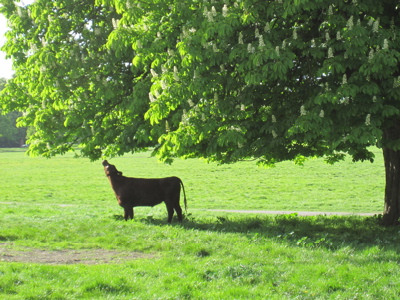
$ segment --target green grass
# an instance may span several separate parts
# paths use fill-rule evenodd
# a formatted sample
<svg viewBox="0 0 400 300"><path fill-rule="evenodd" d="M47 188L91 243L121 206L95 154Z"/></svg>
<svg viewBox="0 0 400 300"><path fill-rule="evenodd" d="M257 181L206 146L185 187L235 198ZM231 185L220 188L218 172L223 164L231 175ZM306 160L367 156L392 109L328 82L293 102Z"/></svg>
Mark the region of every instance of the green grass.
<svg viewBox="0 0 400 300"><path fill-rule="evenodd" d="M166 210L164 205L148 208L137 208L135 219L127 222L121 220L122 209L118 206L99 162L91 163L83 159L76 159L69 155L52 159L28 158L19 151L0 151L1 164L0 201L11 204L0 204L0 248L6 249L5 255L35 249L51 251L71 249L107 249L151 254L138 259L117 263L53 265L30 262L4 262L0 254L0 299L287 299L396 299L400 298L399 228L384 228L377 225L378 217L340 216L299 217L295 214L285 215L237 214L225 212L210 212L205 209L225 209L363 212L381 212L383 205L384 172L381 154L377 151L376 164L346 161L330 167L318 159L308 161L304 167L295 166L291 163L283 163L272 169L257 168L251 161L234 165L218 166L197 160L178 160L171 166L159 164L146 153L129 155L109 161L127 176L147 177L180 176L184 182L188 198L189 215L183 223L166 224Z"/></svg>

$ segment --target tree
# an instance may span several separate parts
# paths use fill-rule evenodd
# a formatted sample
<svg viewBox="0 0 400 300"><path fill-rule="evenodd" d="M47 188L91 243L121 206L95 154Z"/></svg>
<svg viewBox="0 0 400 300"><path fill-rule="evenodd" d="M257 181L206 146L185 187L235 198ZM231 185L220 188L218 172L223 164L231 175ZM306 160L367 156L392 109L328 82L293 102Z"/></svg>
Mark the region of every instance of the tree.
<svg viewBox="0 0 400 300"><path fill-rule="evenodd" d="M69 141L79 141L83 147L83 155L96 159L102 156L118 155L156 145L154 153L167 162L176 157L202 157L223 163L229 163L248 158L256 158L260 164L270 165L283 160L301 161L308 156L324 156L331 164L350 154L354 160L374 160L369 147L375 145L383 149L386 172L385 206L383 225L398 225L400 214L400 38L400 7L396 1L349 0L319 1L303 0L283 1L229 0L221 1L179 0L138 1L106 0L88 1L37 1L28 8L18 8L11 0L0 0L3 5L2 11L12 23L5 49L14 60L17 78L7 85L3 107L29 111L24 122L36 125L38 132L31 140L31 151L47 155L62 153L71 148ZM19 92L31 97L27 103L13 102Z"/></svg>

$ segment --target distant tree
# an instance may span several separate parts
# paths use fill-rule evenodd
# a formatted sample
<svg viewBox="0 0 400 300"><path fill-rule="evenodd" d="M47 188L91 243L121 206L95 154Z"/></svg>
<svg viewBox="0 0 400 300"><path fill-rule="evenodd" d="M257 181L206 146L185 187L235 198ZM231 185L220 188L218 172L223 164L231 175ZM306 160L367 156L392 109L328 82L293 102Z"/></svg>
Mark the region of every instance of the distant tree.
<svg viewBox="0 0 400 300"><path fill-rule="evenodd" d="M16 128L17 119L23 114L16 111L3 115L0 108L0 147L17 147L21 146L24 142L26 137L26 128ZM4 89L6 82L6 78L0 78L0 91Z"/></svg>
<svg viewBox="0 0 400 300"><path fill-rule="evenodd" d="M261 164L270 165L283 160L303 161L304 157L323 155L330 164L344 158L346 152L356 160L374 160L369 146L377 146L383 149L386 173L385 207L383 221L385 225L398 224L400 215L400 10L399 2L388 0L329 1L301 0L238 1L162 0L156 1L96 0L37 1L27 8L17 7L12 0L0 0L3 5L1 11L10 21L12 30L8 34L8 41L4 48L14 60L17 77L8 85L3 95L3 108L27 111L24 123L35 125L37 132L30 140L32 152L50 156L68 151L71 141L79 141L83 147L83 154L93 159L139 150L151 145L157 145L154 151L162 160L169 161L174 157L204 157L214 161L228 163L255 157Z"/></svg>

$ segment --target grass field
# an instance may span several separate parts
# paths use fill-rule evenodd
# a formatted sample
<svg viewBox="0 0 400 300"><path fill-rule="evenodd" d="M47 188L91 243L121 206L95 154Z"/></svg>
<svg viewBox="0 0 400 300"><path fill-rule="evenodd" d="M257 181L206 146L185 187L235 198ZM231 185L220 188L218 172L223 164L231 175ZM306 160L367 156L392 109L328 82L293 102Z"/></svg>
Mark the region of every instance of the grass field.
<svg viewBox="0 0 400 300"><path fill-rule="evenodd" d="M100 162L91 162L68 155L51 159L25 157L19 149L1 149L0 214L0 299L286 299L398 299L400 282L399 256L400 248L398 228L382 228L377 225L378 217L334 216L300 217L294 214L287 215L236 214L225 212L211 212L206 209L318 211L337 212L381 212L383 208L384 174L382 156L377 149L375 164L345 161L331 167L318 159L308 160L303 168L288 162L279 164L273 169L258 168L251 162L220 166L196 160L178 160L171 166L159 164L145 152L108 160L127 176L148 177L179 176L184 182L188 199L189 214L183 223L166 224L166 210L164 204L151 208L135 208L135 219L127 222L121 220L122 210L117 204Z"/></svg>

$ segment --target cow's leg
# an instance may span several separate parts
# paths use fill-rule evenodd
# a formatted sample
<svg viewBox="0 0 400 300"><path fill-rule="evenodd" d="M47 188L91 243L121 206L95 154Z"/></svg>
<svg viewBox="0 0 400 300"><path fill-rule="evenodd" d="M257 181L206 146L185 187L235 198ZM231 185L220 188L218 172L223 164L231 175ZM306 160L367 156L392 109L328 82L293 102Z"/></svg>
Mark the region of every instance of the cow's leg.
<svg viewBox="0 0 400 300"><path fill-rule="evenodd" d="M174 208L177 214L179 222L182 222L182 209L180 205L178 204L180 203L176 204L175 204Z"/></svg>
<svg viewBox="0 0 400 300"><path fill-rule="evenodd" d="M133 209L133 207L126 207L128 208L124 208L124 218L127 222L128 219L133 219L134 214Z"/></svg>
<svg viewBox="0 0 400 300"><path fill-rule="evenodd" d="M172 204L169 202L165 202L166 204L167 209L168 213L168 223L171 223L173 216L174 212L174 208Z"/></svg>

